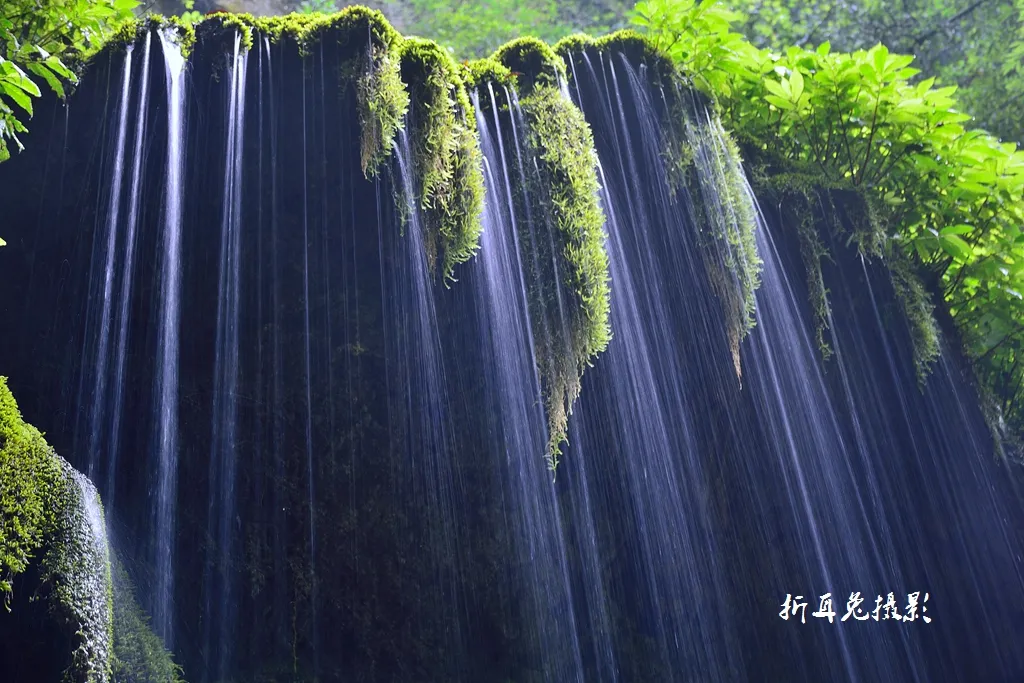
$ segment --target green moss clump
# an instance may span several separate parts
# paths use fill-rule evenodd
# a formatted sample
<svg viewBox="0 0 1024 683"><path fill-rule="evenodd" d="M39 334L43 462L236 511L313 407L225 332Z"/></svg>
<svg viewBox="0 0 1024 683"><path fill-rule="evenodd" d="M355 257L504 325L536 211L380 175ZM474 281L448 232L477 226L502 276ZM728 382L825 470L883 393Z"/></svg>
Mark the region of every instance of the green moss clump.
<svg viewBox="0 0 1024 683"><path fill-rule="evenodd" d="M401 63L384 47L373 47L368 57L368 64L362 75L357 79L356 90L361 129L361 167L366 178L376 177L384 164L390 157L395 137L404 124L404 119L409 106L409 95L401 78Z"/></svg>
<svg viewBox="0 0 1024 683"><path fill-rule="evenodd" d="M38 560L42 587L46 586L49 614L72 633L71 665L65 676L70 679L99 683L108 682L111 670L112 612L110 575L102 508L92 484L52 450L38 430L24 422L4 377L0 377L0 577L0 587L9 606L15 576L24 572L33 560Z"/></svg>
<svg viewBox="0 0 1024 683"><path fill-rule="evenodd" d="M0 377L0 521L0 588L9 606L15 576L25 571L34 554L42 544L44 536L53 530L62 489L62 472L59 464L40 433L33 427L23 422L12 394L7 387L6 378Z"/></svg>
<svg viewBox="0 0 1024 683"><path fill-rule="evenodd" d="M428 262L446 280L453 279L454 267L472 257L477 250L482 229L482 213L484 192L482 158L476 133L475 119L459 69L449 53L432 41L408 39L402 45L402 75L409 89L412 155L420 206L424 213L425 230L424 239Z"/></svg>
<svg viewBox="0 0 1024 683"><path fill-rule="evenodd" d="M704 259L713 289L722 303L726 321L726 330L737 376L741 378L740 344L755 324L756 291L760 284L761 261L756 246L757 210L748 187L737 145L721 126L716 117L689 126L689 136L695 157L697 189L703 199L701 204L703 214L697 217L701 228Z"/></svg>
<svg viewBox="0 0 1024 683"><path fill-rule="evenodd" d="M519 93L523 96L528 95L535 88L545 86L556 87L565 82L565 63L547 44L536 38L525 37L510 41L495 51L491 58L508 69L516 80Z"/></svg>
<svg viewBox="0 0 1024 683"><path fill-rule="evenodd" d="M599 187L596 155L591 132L581 112L553 85L539 85L521 102L527 130L526 143L535 164L535 174L527 179L536 233L520 240L533 253L528 255L531 313L534 320L536 353L543 385L549 426L549 440L546 455L550 469L556 469L566 435L568 416L579 393L582 372L591 359L606 348L610 340L609 260L604 245L604 216L598 200ZM546 227L548 235L539 233L540 226Z"/></svg>
<svg viewBox="0 0 1024 683"><path fill-rule="evenodd" d="M273 44L284 38L292 39L299 47L301 54L306 54L312 45L331 36L341 45L352 44L365 46L368 38L371 44L388 48L398 45L402 38L381 12L360 6L349 6L338 12L329 14L320 13L300 14L255 18L252 23L257 32L268 37Z"/></svg>
<svg viewBox="0 0 1024 683"><path fill-rule="evenodd" d="M112 556L111 564L113 591L113 620L114 628L112 673L115 683L183 683L181 669L173 660L173 656L164 646L162 641L151 629L149 619L136 600L134 588L125 569L116 556Z"/></svg>
<svg viewBox="0 0 1024 683"><path fill-rule="evenodd" d="M491 56L479 59L462 63L462 76L467 89L473 89L489 83L512 87L516 87L516 80L509 68Z"/></svg>
<svg viewBox="0 0 1024 683"><path fill-rule="evenodd" d="M934 315L934 306L927 290L912 266L902 254L897 253L888 263L891 274L894 291L908 323L913 346L913 356L916 374L920 386L923 387L940 352L940 331Z"/></svg>

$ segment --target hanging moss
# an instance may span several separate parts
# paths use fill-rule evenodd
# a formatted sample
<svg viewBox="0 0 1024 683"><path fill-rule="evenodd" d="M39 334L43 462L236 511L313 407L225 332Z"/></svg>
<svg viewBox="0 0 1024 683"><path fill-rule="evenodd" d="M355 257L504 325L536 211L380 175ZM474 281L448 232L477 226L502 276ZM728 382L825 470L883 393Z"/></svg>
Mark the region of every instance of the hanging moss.
<svg viewBox="0 0 1024 683"><path fill-rule="evenodd" d="M888 262L895 294L908 323L913 345L913 356L915 369L919 384L923 387L940 352L940 333L934 314L934 305L925 287L911 264L898 251Z"/></svg>
<svg viewBox="0 0 1024 683"><path fill-rule="evenodd" d="M482 156L476 134L475 120L459 68L448 52L433 42L420 39L407 39L402 46L402 76L410 91L410 131L414 169L420 206L424 213L425 230L424 239L428 262L446 280L453 279L454 267L474 256L479 244L484 194Z"/></svg>
<svg viewBox="0 0 1024 683"><path fill-rule="evenodd" d="M365 72L358 78L356 89L361 130L361 164L364 175L368 178L376 177L386 161L390 158L395 137L402 127L409 105L409 96L401 79L400 60L391 55L384 47L372 47Z"/></svg>
<svg viewBox="0 0 1024 683"><path fill-rule="evenodd" d="M696 189L704 199L700 204L702 213L697 216L701 231L704 259L713 289L722 303L725 315L727 335L737 377L741 377L740 344L755 324L756 291L760 284L761 261L756 246L757 212L755 202L748 187L737 145L723 129L717 118L710 118L689 127L689 136L696 160Z"/></svg>
<svg viewBox="0 0 1024 683"><path fill-rule="evenodd" d="M113 593L113 655L112 664L113 680L117 683L182 683L182 670L174 663L172 654L165 648L162 641L151 629L148 617L137 602L133 585L122 563L112 553L111 566Z"/></svg>
<svg viewBox="0 0 1024 683"><path fill-rule="evenodd" d="M12 394L7 387L6 378L0 377L0 514L3 522L0 526L0 589L9 605L15 576L25 571L29 562L40 547L44 536L52 530L55 524L62 478L61 468L42 436L35 428L23 422Z"/></svg>
<svg viewBox="0 0 1024 683"><path fill-rule="evenodd" d="M800 174L782 174L768 177L758 173L758 188L767 194L781 206L785 205L796 227L801 259L804 268L808 294L815 326L815 340L823 361L828 361L834 352L828 338L831 317L830 292L825 286L822 269L822 259L831 258L831 254L822 242L817 226L820 219L813 208L821 203L821 197L832 205L832 192L825 190L820 192L812 181ZM833 204L831 214L836 214Z"/></svg>
<svg viewBox="0 0 1024 683"><path fill-rule="evenodd" d="M803 193L804 209L799 214L797 226L801 258L805 269L806 281L815 327L815 336L817 345L823 361L827 361L834 353L827 336L830 325L831 311L829 300L829 292L825 285L821 265L822 258L829 258L830 254L822 242L815 226L815 217L812 206L812 195Z"/></svg>
<svg viewBox="0 0 1024 683"><path fill-rule="evenodd" d="M30 562L39 562L40 593L46 595L50 617L72 636L71 664L65 675L66 680L101 683L109 680L112 633L111 587L102 509L96 491L88 480L52 451L38 430L24 422L4 377L0 377L0 577L0 587L9 606L15 577L26 570Z"/></svg>
<svg viewBox="0 0 1024 683"><path fill-rule="evenodd" d="M536 174L529 183L536 234L526 236L521 242L529 252L525 261L530 265L531 313L534 319L535 339L549 425L549 441L546 455L550 469L556 469L573 403L579 394L581 373L592 358L605 349L610 339L609 263L604 244L604 218L598 199L597 158L590 129L581 112L552 85L536 85L532 93L521 101L527 131L526 140Z"/></svg>
<svg viewBox="0 0 1024 683"><path fill-rule="evenodd" d="M470 90L490 83L501 86L516 87L516 80L509 68L493 57L487 57L482 59L472 60L462 63L462 75L466 88Z"/></svg>

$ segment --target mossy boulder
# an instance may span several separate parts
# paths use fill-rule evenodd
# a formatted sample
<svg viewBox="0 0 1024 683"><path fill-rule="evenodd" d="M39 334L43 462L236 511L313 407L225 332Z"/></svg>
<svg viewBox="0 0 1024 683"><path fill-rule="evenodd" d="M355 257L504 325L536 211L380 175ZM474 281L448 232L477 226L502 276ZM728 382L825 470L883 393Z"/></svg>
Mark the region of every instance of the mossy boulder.
<svg viewBox="0 0 1024 683"><path fill-rule="evenodd" d="M0 643L18 643L19 652L0 655L0 680L42 680L40 672L52 672L60 680L76 683L94 683L110 681L112 633L111 581L103 513L98 494L88 479L55 453L37 429L24 422L5 378L0 376L0 577L7 612L0 617Z"/></svg>

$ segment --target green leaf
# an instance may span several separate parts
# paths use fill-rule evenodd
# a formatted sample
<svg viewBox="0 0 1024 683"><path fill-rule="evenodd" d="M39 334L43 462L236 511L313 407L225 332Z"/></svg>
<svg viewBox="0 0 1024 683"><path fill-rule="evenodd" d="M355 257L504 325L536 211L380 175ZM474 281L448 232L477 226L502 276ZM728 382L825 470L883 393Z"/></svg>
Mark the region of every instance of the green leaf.
<svg viewBox="0 0 1024 683"><path fill-rule="evenodd" d="M28 63L28 69L45 80L52 90L61 98L65 98L65 91L61 82L45 64L41 63Z"/></svg>
<svg viewBox="0 0 1024 683"><path fill-rule="evenodd" d="M940 230L940 235L964 235L969 234L974 231L974 227L966 224L957 224L959 225L946 226Z"/></svg>
<svg viewBox="0 0 1024 683"><path fill-rule="evenodd" d="M791 100L795 103L799 102L804 90L804 81L803 76L799 70L794 69L792 72L791 81Z"/></svg>
<svg viewBox="0 0 1024 683"><path fill-rule="evenodd" d="M26 92L9 81L5 80L0 80L0 93L7 96L29 114L30 118L33 114L32 99Z"/></svg>
<svg viewBox="0 0 1024 683"><path fill-rule="evenodd" d="M944 251L956 260L963 262L969 261L973 255L972 248L961 238L954 234L945 234L940 236L939 242Z"/></svg>

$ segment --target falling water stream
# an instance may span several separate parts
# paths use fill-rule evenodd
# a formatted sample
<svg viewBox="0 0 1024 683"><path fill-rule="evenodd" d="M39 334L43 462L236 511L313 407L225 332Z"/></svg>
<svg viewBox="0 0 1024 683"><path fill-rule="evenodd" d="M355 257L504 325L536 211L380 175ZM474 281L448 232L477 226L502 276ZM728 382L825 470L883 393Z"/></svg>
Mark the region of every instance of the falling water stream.
<svg viewBox="0 0 1024 683"><path fill-rule="evenodd" d="M183 148L185 100L184 96L185 61L175 40L167 31L160 31L167 80L167 164L163 232L162 290L159 333L158 368L155 388L157 393L156 405L158 429L155 453L157 460L157 483L155 513L155 547L156 585L153 612L154 625L169 647L173 647L174 570L178 471L178 364L182 260L181 245L184 157Z"/></svg>

